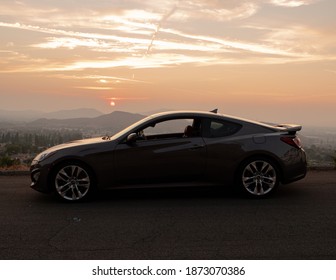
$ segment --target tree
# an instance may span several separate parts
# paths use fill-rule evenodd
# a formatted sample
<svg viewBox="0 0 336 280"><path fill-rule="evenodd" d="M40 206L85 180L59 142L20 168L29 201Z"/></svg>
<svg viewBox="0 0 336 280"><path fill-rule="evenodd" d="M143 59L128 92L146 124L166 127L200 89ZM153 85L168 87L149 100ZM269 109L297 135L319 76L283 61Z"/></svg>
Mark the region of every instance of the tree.
<svg viewBox="0 0 336 280"><path fill-rule="evenodd" d="M0 167L8 167L14 165L15 160L14 160L7 156L3 156L5 157L0 158Z"/></svg>

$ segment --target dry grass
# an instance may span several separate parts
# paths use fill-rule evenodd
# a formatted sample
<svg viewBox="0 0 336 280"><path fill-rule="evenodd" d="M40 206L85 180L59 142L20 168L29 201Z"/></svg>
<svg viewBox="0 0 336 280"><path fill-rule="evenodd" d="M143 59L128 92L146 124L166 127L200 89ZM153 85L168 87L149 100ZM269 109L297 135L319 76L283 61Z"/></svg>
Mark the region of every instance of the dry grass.
<svg viewBox="0 0 336 280"><path fill-rule="evenodd" d="M0 171L29 171L29 166L25 165L12 165L14 166L6 167L0 167Z"/></svg>

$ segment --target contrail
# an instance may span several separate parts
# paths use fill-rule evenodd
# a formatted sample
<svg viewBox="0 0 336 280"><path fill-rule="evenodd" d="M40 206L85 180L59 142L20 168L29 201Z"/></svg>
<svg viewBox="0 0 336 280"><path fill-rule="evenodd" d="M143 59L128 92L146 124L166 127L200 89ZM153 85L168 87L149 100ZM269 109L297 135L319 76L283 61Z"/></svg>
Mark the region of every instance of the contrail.
<svg viewBox="0 0 336 280"><path fill-rule="evenodd" d="M177 8L179 1L178 2L168 13L164 14L160 21L159 22L156 28L156 29L153 34L152 37L151 41L147 49L146 54L147 55L148 55L153 45L154 40L155 40L158 33L160 29L162 24L171 16L174 14L177 9Z"/></svg>

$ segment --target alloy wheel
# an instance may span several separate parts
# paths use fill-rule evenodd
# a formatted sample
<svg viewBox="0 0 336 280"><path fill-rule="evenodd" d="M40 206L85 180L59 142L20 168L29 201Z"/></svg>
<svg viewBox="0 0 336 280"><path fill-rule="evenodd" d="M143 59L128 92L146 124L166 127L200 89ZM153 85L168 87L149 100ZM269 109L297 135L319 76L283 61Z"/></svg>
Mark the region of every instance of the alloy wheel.
<svg viewBox="0 0 336 280"><path fill-rule="evenodd" d="M60 169L56 174L55 179L55 188L59 196L63 199L70 201L74 201L83 199L88 193L90 189L91 183L90 177L88 173L85 169L80 166L76 165L66 165Z"/></svg>
<svg viewBox="0 0 336 280"><path fill-rule="evenodd" d="M243 170L241 180L242 180L242 184L245 190L250 194L256 196L263 196L269 193L276 187L278 182L277 173L275 168L272 164L267 161L263 160L255 160L246 165Z"/></svg>

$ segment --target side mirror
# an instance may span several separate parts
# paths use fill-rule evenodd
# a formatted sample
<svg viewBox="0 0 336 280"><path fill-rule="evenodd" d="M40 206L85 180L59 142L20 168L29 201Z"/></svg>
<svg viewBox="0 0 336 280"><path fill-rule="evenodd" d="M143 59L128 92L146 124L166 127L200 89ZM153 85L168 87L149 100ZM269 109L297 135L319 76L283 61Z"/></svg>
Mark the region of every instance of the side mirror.
<svg viewBox="0 0 336 280"><path fill-rule="evenodd" d="M127 136L126 143L129 144L134 144L136 141L138 137L136 133L131 133L131 134Z"/></svg>

